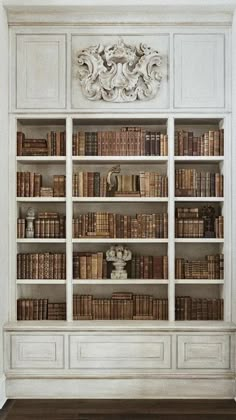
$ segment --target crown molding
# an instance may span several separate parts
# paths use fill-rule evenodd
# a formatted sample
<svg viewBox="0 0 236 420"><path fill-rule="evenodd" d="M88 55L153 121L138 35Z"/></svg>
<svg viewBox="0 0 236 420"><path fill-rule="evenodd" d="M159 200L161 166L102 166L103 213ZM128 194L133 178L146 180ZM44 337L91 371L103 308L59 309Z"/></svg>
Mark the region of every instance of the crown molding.
<svg viewBox="0 0 236 420"><path fill-rule="evenodd" d="M46 25L50 24L55 25L77 25L100 24L134 24L141 23L145 25L156 24L230 24L231 26L233 13L236 8L236 0L128 0L120 0L118 5L111 0L66 0L26 0L0 0L7 11L9 25Z"/></svg>
<svg viewBox="0 0 236 420"><path fill-rule="evenodd" d="M199 11L213 10L219 12L232 12L236 6L236 0L119 0L119 5L114 5L113 0L67 0L65 3L65 0L1 0L4 6L9 9L12 8L16 9L17 7L22 8L27 7L36 8L34 7L41 8L50 7L55 8L59 7L64 9L70 7L114 7L129 7L127 6L136 7L159 7L167 9L170 8L193 8Z"/></svg>
<svg viewBox="0 0 236 420"><path fill-rule="evenodd" d="M154 10L148 10L144 8L133 10L128 7L124 8L96 8L92 9L90 8L86 11L83 9L68 8L64 9L47 9L42 10L25 9L19 10L8 9L7 13L9 25L37 25L42 26L46 25L67 26L98 25L138 25L136 24L145 25L195 25L232 25L232 13L219 13L215 12L207 13L198 13L174 11L166 13Z"/></svg>

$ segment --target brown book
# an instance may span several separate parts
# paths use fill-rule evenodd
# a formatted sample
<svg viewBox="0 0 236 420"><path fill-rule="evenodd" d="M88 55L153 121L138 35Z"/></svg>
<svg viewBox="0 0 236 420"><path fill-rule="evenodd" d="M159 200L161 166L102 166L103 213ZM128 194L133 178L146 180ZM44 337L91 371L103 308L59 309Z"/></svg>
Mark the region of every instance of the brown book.
<svg viewBox="0 0 236 420"><path fill-rule="evenodd" d="M92 254L92 274L91 278L93 279L97 279L98 277L98 258L97 254Z"/></svg>
<svg viewBox="0 0 236 420"><path fill-rule="evenodd" d="M86 256L80 256L80 279L86 279L87 277L87 273L86 260Z"/></svg>
<svg viewBox="0 0 236 420"><path fill-rule="evenodd" d="M87 279L91 279L93 278L92 275L92 255L88 255L84 258L86 258L86 271L87 269L86 275Z"/></svg>

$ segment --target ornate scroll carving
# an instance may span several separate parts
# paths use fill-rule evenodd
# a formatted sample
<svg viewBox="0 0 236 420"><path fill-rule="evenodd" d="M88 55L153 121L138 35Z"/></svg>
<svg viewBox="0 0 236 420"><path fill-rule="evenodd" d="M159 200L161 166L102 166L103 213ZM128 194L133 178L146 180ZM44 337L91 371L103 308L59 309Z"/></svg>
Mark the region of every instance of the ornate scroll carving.
<svg viewBox="0 0 236 420"><path fill-rule="evenodd" d="M162 78L159 68L162 62L162 58L157 51L144 44L140 44L138 47L127 45L120 39L116 44L107 46L99 45L86 48L80 51L77 56L78 73L77 74L81 84L84 96L90 100L102 100L110 102L131 102L137 100L149 100L155 97L159 89Z"/></svg>

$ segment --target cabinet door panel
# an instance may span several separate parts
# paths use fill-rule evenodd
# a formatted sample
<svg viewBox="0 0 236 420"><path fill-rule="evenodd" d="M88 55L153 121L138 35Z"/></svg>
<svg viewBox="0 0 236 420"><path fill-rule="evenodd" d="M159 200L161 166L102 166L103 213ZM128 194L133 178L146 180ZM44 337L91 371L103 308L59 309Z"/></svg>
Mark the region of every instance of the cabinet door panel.
<svg viewBox="0 0 236 420"><path fill-rule="evenodd" d="M170 352L170 336L140 336L136 335L131 337L125 336L110 336L82 335L80 336L70 336L70 368L118 368L122 369L165 368L170 368L171 363Z"/></svg>
<svg viewBox="0 0 236 420"><path fill-rule="evenodd" d="M177 337L177 364L178 368L191 369L230 369L230 337L227 335L214 335L210 336L204 335L198 336L200 335L192 336L183 335Z"/></svg>
<svg viewBox="0 0 236 420"><path fill-rule="evenodd" d="M205 108L209 107L216 108L222 108L225 104L224 98L225 94L224 90L224 63L225 59L224 52L224 34L213 34L177 35L176 33L174 45L175 93L175 107L180 108L190 107L191 108Z"/></svg>
<svg viewBox="0 0 236 420"><path fill-rule="evenodd" d="M64 362L64 353L63 336L43 335L11 335L11 368L13 369L24 368L22 369L47 368L63 368Z"/></svg>
<svg viewBox="0 0 236 420"><path fill-rule="evenodd" d="M17 35L17 73L16 77L17 81L17 109L26 108L65 108L65 35Z"/></svg>

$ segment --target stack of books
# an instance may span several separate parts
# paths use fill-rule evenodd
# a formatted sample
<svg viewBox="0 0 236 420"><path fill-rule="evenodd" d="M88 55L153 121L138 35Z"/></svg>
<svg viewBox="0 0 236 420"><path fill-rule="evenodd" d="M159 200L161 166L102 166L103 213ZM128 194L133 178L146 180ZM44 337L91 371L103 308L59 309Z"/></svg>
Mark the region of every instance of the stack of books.
<svg viewBox="0 0 236 420"><path fill-rule="evenodd" d="M50 131L52 132L47 133L46 138L37 138L39 139L26 138L24 132L17 132L17 156L65 156L66 152L65 141L65 132L56 132Z"/></svg>

